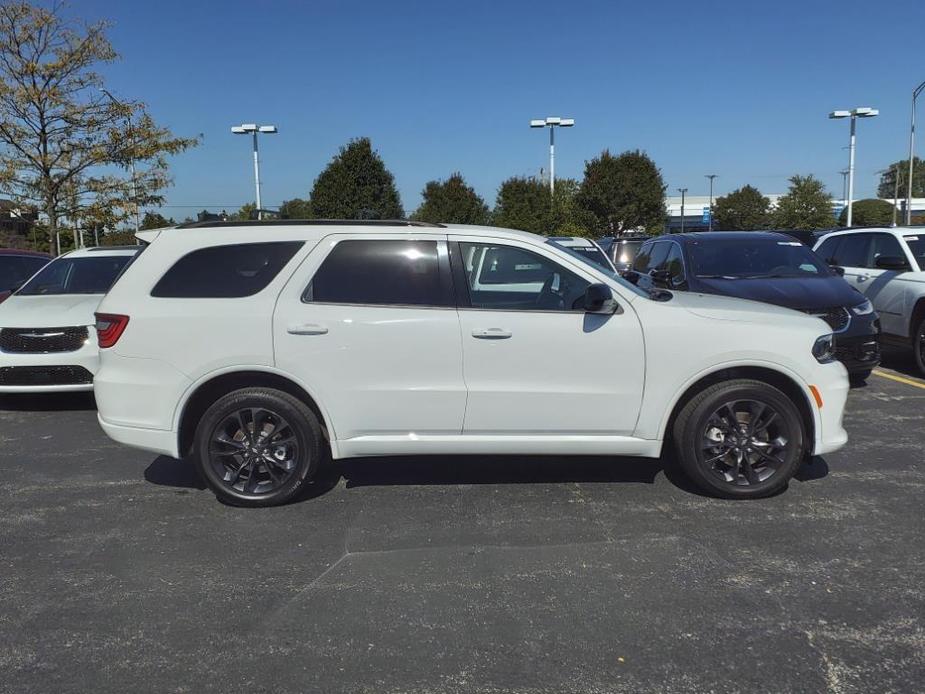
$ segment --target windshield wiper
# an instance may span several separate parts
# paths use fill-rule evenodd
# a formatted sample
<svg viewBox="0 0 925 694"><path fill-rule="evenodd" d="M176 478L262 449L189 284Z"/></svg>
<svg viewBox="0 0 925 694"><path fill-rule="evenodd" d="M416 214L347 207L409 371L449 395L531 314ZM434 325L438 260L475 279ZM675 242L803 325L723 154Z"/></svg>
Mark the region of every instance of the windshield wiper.
<svg viewBox="0 0 925 694"><path fill-rule="evenodd" d="M740 279L740 276L735 276L715 274L708 274L704 275L697 275L697 278L706 279L726 279L731 280Z"/></svg>
<svg viewBox="0 0 925 694"><path fill-rule="evenodd" d="M783 274L777 273L768 273L764 274L749 275L744 277L744 279L757 279L776 278L780 278L797 277L798 275Z"/></svg>

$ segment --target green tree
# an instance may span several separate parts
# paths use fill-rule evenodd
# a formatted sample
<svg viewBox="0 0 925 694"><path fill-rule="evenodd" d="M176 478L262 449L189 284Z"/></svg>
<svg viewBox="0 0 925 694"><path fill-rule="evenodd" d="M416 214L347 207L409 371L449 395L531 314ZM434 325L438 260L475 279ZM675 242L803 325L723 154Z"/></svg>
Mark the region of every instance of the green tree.
<svg viewBox="0 0 925 694"><path fill-rule="evenodd" d="M157 126L141 102L117 101L101 91L104 83L96 68L115 62L118 56L106 37L106 23L86 25L65 15L61 3L53 3L49 9L14 0L0 5L0 189L19 202L35 204L40 210L50 247L55 251L56 237L63 217L80 214L72 202L90 197L120 212L123 219L133 214L136 206L161 202L161 191L170 183L165 156L177 153L197 144L197 139L175 138L168 129ZM129 176L113 173L130 161L135 163L137 194L132 196Z"/></svg>
<svg viewBox="0 0 925 694"><path fill-rule="evenodd" d="M310 203L311 217L321 219L399 219L405 216L392 174L387 170L381 158L372 148L369 138L364 137L352 140L341 149L315 181L311 194Z"/></svg>
<svg viewBox="0 0 925 694"><path fill-rule="evenodd" d="M580 190L580 183L573 179L560 179L556 181L550 209L550 217L547 227L550 235L563 236L580 236L591 237L595 236L598 223L596 217L578 204L578 194Z"/></svg>
<svg viewBox="0 0 925 694"><path fill-rule="evenodd" d="M638 150L625 152L614 158L607 149L600 156L586 163L584 177L577 195L577 204L593 214L597 221L599 234L607 234L637 229L658 233L662 230L666 217L664 198L666 188L660 172L648 155Z"/></svg>
<svg viewBox="0 0 925 694"><path fill-rule="evenodd" d="M879 198L892 200L896 191L894 184L896 180L896 172L899 171L899 179L898 196L899 200L904 200L908 191L908 178L909 158L889 165L881 175L877 192ZM925 197L925 161L915 156L913 162L913 184L912 197Z"/></svg>
<svg viewBox="0 0 925 694"><path fill-rule="evenodd" d="M890 226L893 220L894 210L893 204L876 198L863 199L853 203L852 208L852 225L857 226ZM839 226L845 226L847 222L847 206L841 211L838 221Z"/></svg>
<svg viewBox="0 0 925 694"><path fill-rule="evenodd" d="M172 218L168 219L158 213L146 212L141 222L140 229L143 230L156 229L175 225L176 223Z"/></svg>
<svg viewBox="0 0 925 694"><path fill-rule="evenodd" d="M821 229L834 227L836 221L833 214L831 196L826 190L823 183L810 174L806 176L795 175L790 178L790 187L787 193L779 199L773 215L774 226L783 229Z"/></svg>
<svg viewBox="0 0 925 694"><path fill-rule="evenodd" d="M750 185L746 185L726 195L715 199L713 208L715 228L729 231L766 229L769 225L769 211L770 203L769 199L761 194L759 190Z"/></svg>
<svg viewBox="0 0 925 694"><path fill-rule="evenodd" d="M281 219L303 220L312 218L310 201L299 198L293 198L295 199L283 201L279 210L279 215Z"/></svg>
<svg viewBox="0 0 925 694"><path fill-rule="evenodd" d="M520 177L512 177L501 183L492 215L492 223L498 226L547 235L550 231L550 221L552 209L552 203L548 185L534 178Z"/></svg>
<svg viewBox="0 0 925 694"><path fill-rule="evenodd" d="M436 223L487 224L490 217L487 205L471 186L467 186L461 174L457 172L452 174L446 181L432 180L427 183L422 193L423 201L421 205L412 216L414 220Z"/></svg>
<svg viewBox="0 0 925 694"><path fill-rule="evenodd" d="M238 211L228 216L228 219L232 221L250 221L257 220L257 208L255 203L245 203Z"/></svg>

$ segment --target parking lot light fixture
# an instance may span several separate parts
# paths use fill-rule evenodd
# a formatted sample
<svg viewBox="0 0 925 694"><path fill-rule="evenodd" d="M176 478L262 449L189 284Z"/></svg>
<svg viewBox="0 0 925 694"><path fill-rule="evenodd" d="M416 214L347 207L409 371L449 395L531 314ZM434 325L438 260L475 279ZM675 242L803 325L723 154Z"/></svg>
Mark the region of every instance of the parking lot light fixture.
<svg viewBox="0 0 925 694"><path fill-rule="evenodd" d="M913 186L914 158L915 115L916 105L916 100L919 95L925 88L925 80L913 90L912 97L910 132L909 157L908 174L906 204L905 217L905 226L911 226L911 205Z"/></svg>
<svg viewBox="0 0 925 694"><path fill-rule="evenodd" d="M550 159L549 174L550 194L554 193L555 170L554 169L555 156L554 131L556 127L573 127L575 122L573 118L549 117L542 119L534 119L530 120L530 128L539 128L548 127L550 139L549 152Z"/></svg>
<svg viewBox="0 0 925 694"><path fill-rule="evenodd" d="M259 125L252 123L245 123L241 125L231 127L231 133L238 135L252 135L253 147L253 158L255 182L257 216L258 220L262 219L261 185L260 181L258 147L258 134L277 134L279 129L274 125Z"/></svg>
<svg viewBox="0 0 925 694"><path fill-rule="evenodd" d="M711 231L713 230L713 197L714 179L719 176L715 174L709 174L704 176L710 180L709 201L709 223L708 230Z"/></svg>
<svg viewBox="0 0 925 694"><path fill-rule="evenodd" d="M853 219L852 213L854 188L853 182L854 178L855 147L856 139L856 122L857 118L870 118L879 115L879 110L869 107L859 107L849 110L837 110L830 112L829 119L837 119L850 118L849 164L848 171L847 212L846 226L851 228Z"/></svg>
<svg viewBox="0 0 925 694"><path fill-rule="evenodd" d="M684 226L685 204L685 198L688 188L679 188L677 189L681 194L681 222L680 233L684 233Z"/></svg>

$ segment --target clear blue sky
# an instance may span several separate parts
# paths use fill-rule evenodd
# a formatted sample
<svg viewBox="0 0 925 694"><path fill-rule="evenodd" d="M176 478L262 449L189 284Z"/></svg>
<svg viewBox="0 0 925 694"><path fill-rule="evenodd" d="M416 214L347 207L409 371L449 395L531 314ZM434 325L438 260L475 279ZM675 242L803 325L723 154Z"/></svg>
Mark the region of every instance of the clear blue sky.
<svg viewBox="0 0 925 694"><path fill-rule="evenodd" d="M690 195L707 194L706 173L717 173L718 195L750 182L767 193L783 192L790 174L814 173L838 196L847 159L848 123L825 118L831 109L870 105L881 110L880 118L860 122L856 182L860 195L873 194L877 170L907 154L910 91L925 75L925 0L894 0L886 5L862 0L751 0L551 2L482 1L256 0L127 2L79 0L68 10L87 19L109 19L114 25L110 35L123 60L105 72L115 94L146 101L155 117L180 135L204 134L202 146L173 160L174 185L165 212L179 219L204 207L234 209L254 198L248 139L230 135L229 125L244 122L276 123L281 134L261 139L264 205L276 206L284 199L307 196L315 177L348 138L368 135L395 176L407 212L418 206L424 182L459 171L491 205L500 182L512 175L534 174L548 162L546 134L528 128L528 119L556 115L576 118L576 126L557 137L557 175L581 178L584 162L608 147L613 152L639 148L651 154L671 190L686 185Z"/></svg>

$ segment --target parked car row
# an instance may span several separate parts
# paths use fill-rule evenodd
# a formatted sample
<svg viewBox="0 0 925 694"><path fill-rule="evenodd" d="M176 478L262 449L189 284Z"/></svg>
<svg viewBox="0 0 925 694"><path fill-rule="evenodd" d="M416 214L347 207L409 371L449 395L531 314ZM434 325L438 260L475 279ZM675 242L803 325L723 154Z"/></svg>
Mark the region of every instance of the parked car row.
<svg viewBox="0 0 925 694"><path fill-rule="evenodd" d="M660 455L669 447L695 483L719 496L747 498L781 490L806 455L834 451L848 439L840 422L848 388L847 370L862 377L878 363L880 326L892 338L912 341L921 366L925 337L922 271L925 245L914 230L850 230L827 235L817 244L818 255L793 237L777 233L704 233L591 240L574 237L547 238L499 228L398 222L199 223L139 234L145 246L80 250L55 259L25 281L0 307L0 391L95 390L101 427L115 440L168 456L191 457L216 495L231 503L259 506L282 503L299 493L328 457L470 453Z"/></svg>

